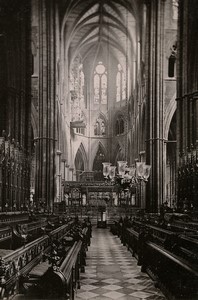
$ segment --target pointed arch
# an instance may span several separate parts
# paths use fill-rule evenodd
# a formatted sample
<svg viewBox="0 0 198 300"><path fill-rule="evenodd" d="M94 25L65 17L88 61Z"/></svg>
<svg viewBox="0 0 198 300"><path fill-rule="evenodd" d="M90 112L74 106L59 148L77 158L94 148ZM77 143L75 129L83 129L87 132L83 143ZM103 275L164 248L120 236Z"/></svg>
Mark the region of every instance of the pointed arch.
<svg viewBox="0 0 198 300"><path fill-rule="evenodd" d="M77 181L80 181L80 175L84 170L84 162L81 151L80 152L79 148L76 154L75 161L76 178Z"/></svg>
<svg viewBox="0 0 198 300"><path fill-rule="evenodd" d="M108 161L109 159L109 158L106 148L102 142L103 141L97 141L99 142L94 144L92 149L91 150L92 156L92 160L90 169L93 170L93 163L94 159L96 156L97 152L100 146L105 156L105 160Z"/></svg>
<svg viewBox="0 0 198 300"><path fill-rule="evenodd" d="M119 161L125 160L125 156L124 149L122 149L121 145L118 143L117 145L114 153L115 153L113 161L113 164L116 165L118 160Z"/></svg>
<svg viewBox="0 0 198 300"><path fill-rule="evenodd" d="M80 174L87 169L87 156L85 150L85 149L82 143L81 143L76 153L75 159L74 162L76 173L76 180L79 181L80 179Z"/></svg>
<svg viewBox="0 0 198 300"><path fill-rule="evenodd" d="M105 160L106 162L106 152L102 144L102 143L99 142L96 154L93 161L94 180L101 181L103 181L103 166L102 164Z"/></svg>
<svg viewBox="0 0 198 300"><path fill-rule="evenodd" d="M81 143L76 153L76 154L75 158L77 156L77 152L78 154L79 152L82 157L84 163L85 169L86 170L87 170L88 164L88 160L84 145L82 144L84 143Z"/></svg>

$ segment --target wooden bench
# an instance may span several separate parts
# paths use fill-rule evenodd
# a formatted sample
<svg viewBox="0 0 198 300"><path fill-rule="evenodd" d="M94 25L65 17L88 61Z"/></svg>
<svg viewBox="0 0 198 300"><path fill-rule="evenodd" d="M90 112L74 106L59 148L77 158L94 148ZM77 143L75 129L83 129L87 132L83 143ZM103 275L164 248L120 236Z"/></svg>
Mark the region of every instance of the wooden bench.
<svg viewBox="0 0 198 300"><path fill-rule="evenodd" d="M15 224L20 222L21 223L22 221L27 222L29 219L29 215L26 211L26 213L17 212L13 213L7 212L9 213L0 213L0 224L7 225Z"/></svg>
<svg viewBox="0 0 198 300"><path fill-rule="evenodd" d="M11 227L7 226L0 228L0 248L7 249L11 249L12 247L12 231Z"/></svg>
<svg viewBox="0 0 198 300"><path fill-rule="evenodd" d="M89 231L88 226L79 232L81 233L76 241L72 240L68 240L64 238L58 242L55 239L50 253L46 257L48 261L42 262L38 265L33 268L29 274L30 279L28 282L36 285L33 294L37 299L43 298L66 299L74 299L75 290L80 287L80 271L84 273L85 261L85 253L88 246L87 243L89 243Z"/></svg>
<svg viewBox="0 0 198 300"><path fill-rule="evenodd" d="M127 228L126 231L126 237L125 241L127 246L128 246L128 250L132 253L132 256L137 258L138 260L139 250L138 244L139 242L139 233L135 231L135 230L131 228Z"/></svg>
<svg viewBox="0 0 198 300"><path fill-rule="evenodd" d="M44 229L45 229L47 225L47 221L46 219L42 219L40 220L27 223L20 223L11 227L12 229L12 249L16 249L20 247L25 244L25 243L30 242L39 237L45 233Z"/></svg>
<svg viewBox="0 0 198 300"><path fill-rule="evenodd" d="M0 249L9 249L15 250L20 247L27 243L32 241L45 234L48 233L54 229L59 227L64 224L68 223L64 217L60 218L57 216L47 216L43 217L41 216L32 218L31 216L29 217L27 213L23 214L22 213L18 214L0 214Z"/></svg>
<svg viewBox="0 0 198 300"><path fill-rule="evenodd" d="M56 266L54 265L49 268L41 278L42 284L43 295L47 298L53 297L55 299L63 298L66 299L74 299L75 291L78 288L80 288L80 274L81 260L80 258L82 246L82 241L76 241L71 248L65 258L62 262L60 266Z"/></svg>
<svg viewBox="0 0 198 300"><path fill-rule="evenodd" d="M142 264L142 270L145 270L155 281L157 285L159 285L164 292L169 298L180 299L198 299L198 266L180 257L149 241L144 244Z"/></svg>
<svg viewBox="0 0 198 300"><path fill-rule="evenodd" d="M142 271L147 272L164 291L169 299L198 299L198 236L190 232L182 233L177 233L141 222L136 222L133 228L124 228L123 238L128 246L128 248L138 260L138 265L142 265Z"/></svg>
<svg viewBox="0 0 198 300"><path fill-rule="evenodd" d="M69 223L61 226L53 231L51 231L49 235L44 235L18 249L0 257L0 299L10 299L13 295L26 288L25 286L27 282L28 275L32 269L42 261L43 255L49 253L51 246L51 241L55 239L61 239L70 229L73 223Z"/></svg>
<svg viewBox="0 0 198 300"><path fill-rule="evenodd" d="M64 226L65 224L61 222L58 221L60 220L56 218L57 223L53 223L50 219L42 218L42 219L30 222L20 223L18 225L14 225L12 228L12 249L16 249L20 247L28 242L30 242L39 237L45 234L50 234L51 231L55 237L56 233L56 228L60 235L61 234L63 233L60 231L60 225ZM71 221L67 223L68 225L66 229L67 230L68 230L68 226L74 222L72 221Z"/></svg>

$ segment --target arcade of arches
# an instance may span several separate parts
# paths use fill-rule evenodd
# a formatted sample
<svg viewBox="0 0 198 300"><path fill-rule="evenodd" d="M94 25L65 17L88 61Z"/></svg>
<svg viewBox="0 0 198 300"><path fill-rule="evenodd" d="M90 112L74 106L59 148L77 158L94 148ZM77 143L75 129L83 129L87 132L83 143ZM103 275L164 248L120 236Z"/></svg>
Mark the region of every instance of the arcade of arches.
<svg viewBox="0 0 198 300"><path fill-rule="evenodd" d="M188 184L188 164L193 161L196 155L197 128L196 103L196 84L197 80L196 69L196 44L194 40L197 17L196 12L197 6L195 1L178 1L174 0L146 1L129 0L125 1L20 1L14 0L11 5L1 2L0 41L1 45L0 56L1 72L0 76L1 104L1 114L0 127L2 139L2 158L7 148L3 143L4 139L8 144L10 159L21 162L17 157L19 153L24 159L23 170L28 174L21 184L21 192L17 189L11 179L3 179L0 191L2 198L0 205L1 211L17 209L21 206L27 207L31 204L37 208L53 212L54 204L64 201L64 181L82 181L82 174L89 177L92 171L93 181L102 180L102 161L108 161L115 165L117 159L126 160L130 166L139 160L151 165L151 175L147 185L138 188L136 205L151 212L157 212L162 202L167 201L170 207L182 207L184 200L188 202L189 206L197 207L197 197L196 168L192 167L192 176ZM5 165L5 172L13 165ZM184 18L187 25L184 29Z"/></svg>
<svg viewBox="0 0 198 300"><path fill-rule="evenodd" d="M144 209L149 212L158 212L161 204L167 200L170 207L182 207L185 197L191 206L197 207L196 199L197 187L183 193L180 187L185 189L184 185L179 183L179 168L186 168L186 158L196 150L196 114L190 115L196 111L196 75L187 68L191 63L194 71L196 63L196 44L192 42L184 44L184 36L189 39L183 28L183 13L187 1L181 1L180 8L178 1L139 1L133 0L105 1L51 1L20 1L14 0L11 5L0 2L1 8L0 38L1 48L0 53L1 75L0 81L1 97L1 119L0 124L2 152L2 158L11 159L13 164L6 163L5 170L1 170L3 178L0 191L1 195L0 209L10 211L17 210L22 207L52 212L59 203L65 202L65 181L103 181L102 162L108 161L115 165L118 160L126 160L131 167L137 160L151 165L151 174L147 184L141 183L135 190L133 206ZM27 176L20 176L15 180L9 176L5 178L3 172L8 173L10 166L16 175L17 163ZM188 30L195 30L192 22L196 22L196 13L195 17L189 21ZM188 12L196 12L196 4L192 1ZM176 100L185 96L185 101ZM181 15L178 22L178 8ZM191 94L189 102L186 97ZM7 144L4 148L4 139Z"/></svg>

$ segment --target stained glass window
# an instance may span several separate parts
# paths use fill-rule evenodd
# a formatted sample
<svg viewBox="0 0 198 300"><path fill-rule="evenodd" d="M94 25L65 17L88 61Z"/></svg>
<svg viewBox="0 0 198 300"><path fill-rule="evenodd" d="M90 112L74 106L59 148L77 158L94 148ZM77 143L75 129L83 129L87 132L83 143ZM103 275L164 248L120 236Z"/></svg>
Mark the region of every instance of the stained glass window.
<svg viewBox="0 0 198 300"><path fill-rule="evenodd" d="M105 74L104 73L101 77L101 101L103 104L107 104L107 75Z"/></svg>
<svg viewBox="0 0 198 300"><path fill-rule="evenodd" d="M81 63L81 59L80 57L76 57L73 63L70 74L70 85L71 105L71 120L72 122L79 121L83 121L83 109L85 108L84 93L84 79L83 64ZM84 130L83 132L79 132L83 134Z"/></svg>
<svg viewBox="0 0 198 300"><path fill-rule="evenodd" d="M118 64L118 69L116 77L116 102L118 102L126 99L126 82L125 75L120 64Z"/></svg>
<svg viewBox="0 0 198 300"><path fill-rule="evenodd" d="M95 74L94 79L94 101L97 103L99 103L100 95L100 76L97 74Z"/></svg>
<svg viewBox="0 0 198 300"><path fill-rule="evenodd" d="M105 67L102 62L99 62L95 69L94 74L94 102L97 103L107 104L107 72Z"/></svg>

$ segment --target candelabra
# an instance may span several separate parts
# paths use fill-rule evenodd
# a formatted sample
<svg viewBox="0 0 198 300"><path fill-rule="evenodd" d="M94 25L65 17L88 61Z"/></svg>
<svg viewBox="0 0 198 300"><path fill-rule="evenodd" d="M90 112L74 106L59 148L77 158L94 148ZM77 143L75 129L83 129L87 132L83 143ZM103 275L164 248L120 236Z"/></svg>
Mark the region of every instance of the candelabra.
<svg viewBox="0 0 198 300"><path fill-rule="evenodd" d="M121 188L125 189L129 189L133 187L135 187L142 181L147 182L150 175L151 166L150 165L146 165L145 162L136 162L136 165L134 165L130 167L127 166L127 162L125 161L118 161L117 164L118 164L117 168L110 163L108 162L103 162L103 175L107 182L109 182L112 184L119 184Z"/></svg>

